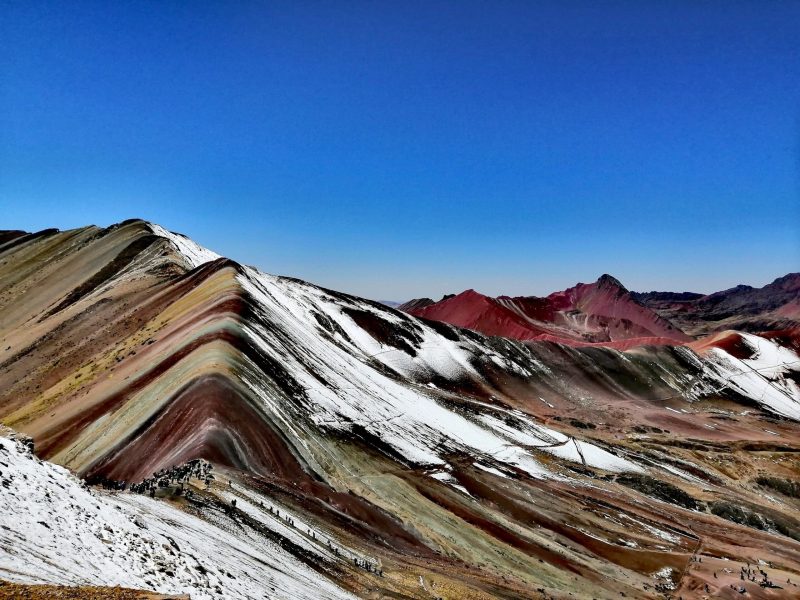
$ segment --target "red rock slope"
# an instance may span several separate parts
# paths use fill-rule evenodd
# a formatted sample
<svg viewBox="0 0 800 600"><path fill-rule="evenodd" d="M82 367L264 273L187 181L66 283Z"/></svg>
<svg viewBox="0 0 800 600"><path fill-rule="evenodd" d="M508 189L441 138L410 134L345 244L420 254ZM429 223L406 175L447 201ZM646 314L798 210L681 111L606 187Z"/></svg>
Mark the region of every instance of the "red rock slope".
<svg viewBox="0 0 800 600"><path fill-rule="evenodd" d="M634 299L621 283L609 275L603 275L596 282L589 284L580 283L569 289L551 294L545 298L500 296L495 298L470 290L434 303L414 300L401 306L402 310L417 316L475 330L485 334L524 340L548 340L574 345L596 344L624 348L646 344L671 344L688 342L692 339L671 323Z"/></svg>

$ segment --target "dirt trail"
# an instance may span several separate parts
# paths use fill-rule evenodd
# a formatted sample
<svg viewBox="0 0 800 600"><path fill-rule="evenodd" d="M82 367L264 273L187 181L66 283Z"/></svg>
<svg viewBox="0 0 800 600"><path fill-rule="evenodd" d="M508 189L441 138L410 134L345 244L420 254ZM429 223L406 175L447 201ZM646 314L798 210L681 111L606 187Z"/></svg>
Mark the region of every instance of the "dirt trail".
<svg viewBox="0 0 800 600"><path fill-rule="evenodd" d="M69 586L35 585L18 584L0 580L0 600L137 600L190 600L188 595L171 596L147 591L115 587L111 588L107 587L81 586L73 587Z"/></svg>

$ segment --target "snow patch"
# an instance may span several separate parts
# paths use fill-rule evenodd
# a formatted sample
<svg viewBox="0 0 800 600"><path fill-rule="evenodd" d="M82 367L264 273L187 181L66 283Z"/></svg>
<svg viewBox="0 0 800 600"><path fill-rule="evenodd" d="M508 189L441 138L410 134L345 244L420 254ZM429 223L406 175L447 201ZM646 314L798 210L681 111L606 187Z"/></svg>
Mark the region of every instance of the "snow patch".
<svg viewBox="0 0 800 600"><path fill-rule="evenodd" d="M88 489L64 468L39 460L20 442L0 436L0 577L17 582L71 585L123 586L169 594L189 594L193 600L208 600L221 597L259 600L267 596L279 598L333 599L354 597L299 561L276 544L253 531L226 521L216 525L184 512L165 502L134 494L102 492Z"/></svg>
<svg viewBox="0 0 800 600"><path fill-rule="evenodd" d="M178 251L186 260L193 269L201 265L222 258L218 254L201 246L186 236L178 233L171 232L156 224L148 223L154 234L169 240Z"/></svg>
<svg viewBox="0 0 800 600"><path fill-rule="evenodd" d="M720 390L728 388L757 401L765 408L773 412L800 422L800 387L788 375L792 372L800 371L800 357L791 350L766 339L752 334L740 333L744 342L754 353L749 359L739 359L729 354L720 348L710 348L706 361L706 372L709 377L717 382Z"/></svg>

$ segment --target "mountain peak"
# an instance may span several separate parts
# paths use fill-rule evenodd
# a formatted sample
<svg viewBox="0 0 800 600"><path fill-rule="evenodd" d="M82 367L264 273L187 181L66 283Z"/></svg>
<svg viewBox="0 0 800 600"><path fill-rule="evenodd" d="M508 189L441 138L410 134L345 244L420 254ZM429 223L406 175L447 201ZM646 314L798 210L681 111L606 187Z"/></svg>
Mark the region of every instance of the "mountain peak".
<svg viewBox="0 0 800 600"><path fill-rule="evenodd" d="M800 290L800 272L796 273L790 273L776 279L772 283L764 287L776 288L787 291L791 291Z"/></svg>
<svg viewBox="0 0 800 600"><path fill-rule="evenodd" d="M616 278L609 274L603 274L597 279L596 284L600 287L608 287L617 288L624 292L628 292L627 288Z"/></svg>
<svg viewBox="0 0 800 600"><path fill-rule="evenodd" d="M468 288L470 289L465 290L458 294L452 295L454 294L445 295L441 300L445 300L456 297L460 298L481 297L487 297L479 292L472 288Z"/></svg>

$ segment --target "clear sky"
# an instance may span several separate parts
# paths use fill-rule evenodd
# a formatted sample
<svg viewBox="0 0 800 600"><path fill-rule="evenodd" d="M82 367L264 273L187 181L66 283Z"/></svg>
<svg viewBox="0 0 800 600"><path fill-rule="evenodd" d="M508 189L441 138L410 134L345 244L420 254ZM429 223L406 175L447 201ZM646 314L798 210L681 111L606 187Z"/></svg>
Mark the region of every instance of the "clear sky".
<svg viewBox="0 0 800 600"><path fill-rule="evenodd" d="M800 2L671 1L369 2L47 2L5 0L0 8L0 228L36 229L110 223L136 216L155 221L236 260L371 298L400 300L474 288L489 294L544 294L610 272L630 288L711 291L742 283L761 285L800 266Z"/></svg>

